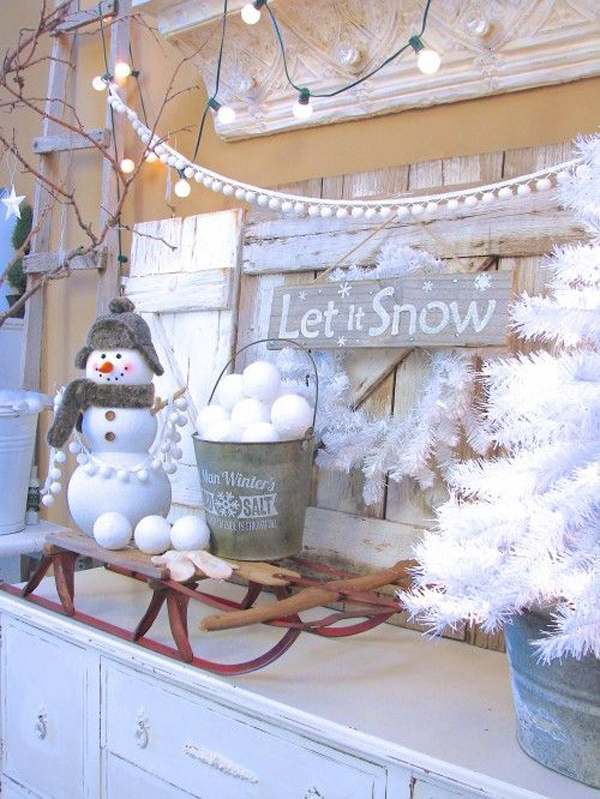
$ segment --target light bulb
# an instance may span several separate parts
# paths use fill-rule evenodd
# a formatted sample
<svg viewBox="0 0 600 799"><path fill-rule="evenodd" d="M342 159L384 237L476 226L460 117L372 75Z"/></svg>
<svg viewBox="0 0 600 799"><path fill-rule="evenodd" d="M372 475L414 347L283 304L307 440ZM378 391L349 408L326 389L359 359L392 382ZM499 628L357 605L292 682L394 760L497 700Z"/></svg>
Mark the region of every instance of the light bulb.
<svg viewBox="0 0 600 799"><path fill-rule="evenodd" d="M107 82L103 76L97 75L99 76L94 77L92 81L92 86L95 90L99 92L105 90L107 87Z"/></svg>
<svg viewBox="0 0 600 799"><path fill-rule="evenodd" d="M437 52L428 48L426 48L419 51L417 59L417 65L419 69L423 74L430 75L437 72L441 63L441 57Z"/></svg>
<svg viewBox="0 0 600 799"><path fill-rule="evenodd" d="M187 180L183 178L179 179L174 187L174 191L177 197L184 198L188 197L191 192L191 187Z"/></svg>
<svg viewBox="0 0 600 799"><path fill-rule="evenodd" d="M260 8L256 8L253 3L248 3L244 5L241 11L241 17L244 22L249 25L254 25L259 21L261 17L261 13Z"/></svg>
<svg viewBox="0 0 600 799"><path fill-rule="evenodd" d="M145 157L146 162L151 163L158 161L158 157L154 151L148 151L148 152Z"/></svg>
<svg viewBox="0 0 600 799"><path fill-rule="evenodd" d="M296 118L300 120L308 119L313 114L313 109L310 100L310 94L308 89L302 89L298 98L293 107L293 113Z"/></svg>
<svg viewBox="0 0 600 799"><path fill-rule="evenodd" d="M132 173L135 169L135 164L133 160L129 158L123 158L120 163L120 168L123 173L128 174Z"/></svg>
<svg viewBox="0 0 600 799"><path fill-rule="evenodd" d="M114 71L114 76L118 79L123 80L130 76L132 72L132 69L129 63L122 61L120 61L115 64Z"/></svg>
<svg viewBox="0 0 600 799"><path fill-rule="evenodd" d="M218 121L222 124L230 124L235 121L236 116L236 112L231 106L227 105L221 105L217 113L217 117Z"/></svg>

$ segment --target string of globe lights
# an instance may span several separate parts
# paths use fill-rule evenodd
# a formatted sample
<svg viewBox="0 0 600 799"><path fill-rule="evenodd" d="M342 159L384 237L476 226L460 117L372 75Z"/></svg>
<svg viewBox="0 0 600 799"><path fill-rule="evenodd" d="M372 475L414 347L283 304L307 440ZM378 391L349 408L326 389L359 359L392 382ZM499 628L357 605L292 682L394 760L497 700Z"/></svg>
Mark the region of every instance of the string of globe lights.
<svg viewBox="0 0 600 799"><path fill-rule="evenodd" d="M219 88L227 15L227 0L224 1L220 44L214 92L208 100L200 123L194 154L191 159L183 155L156 134L119 96L119 88L108 71L91 82L96 90L107 90L107 100L113 112L126 115L145 148L144 158L149 161L160 161L178 172L179 178L174 187L175 194L181 199L191 194L190 179L207 188L244 202L287 215L343 218L348 217L372 219L385 218L393 214L400 218L434 215L438 210L456 211L511 198L523 198L535 192L546 191L567 178L572 170L585 168L580 159L573 159L507 180L462 190L407 197L398 196L370 201L317 198L276 191L245 183L206 168L195 162L208 110L213 110L224 125L236 119L234 108L218 102L216 98ZM279 41L287 80L300 93L294 109L295 115L304 118L311 115L306 110L311 97L329 97L343 92L366 80L403 52L411 48L417 54L420 70L431 75L440 65L439 55L423 45L422 38L426 25L431 0L426 3L419 32L375 69L348 85L329 93L314 93L294 83L289 75L283 42L278 24L266 0L254 0L242 8L241 14L246 24L255 24L260 17L261 8L266 8ZM125 62L116 62L113 77L120 80L140 74ZM129 157L119 162L123 173L133 172L136 164Z"/></svg>

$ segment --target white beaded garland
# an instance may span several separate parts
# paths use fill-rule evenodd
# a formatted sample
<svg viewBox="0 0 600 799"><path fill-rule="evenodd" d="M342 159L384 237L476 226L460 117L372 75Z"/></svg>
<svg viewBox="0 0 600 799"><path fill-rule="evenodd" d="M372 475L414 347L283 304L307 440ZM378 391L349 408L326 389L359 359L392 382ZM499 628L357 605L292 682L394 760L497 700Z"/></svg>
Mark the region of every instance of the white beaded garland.
<svg viewBox="0 0 600 799"><path fill-rule="evenodd" d="M495 198L495 196L493 192L485 192L482 196L482 202L485 204L490 204L494 202Z"/></svg>
<svg viewBox="0 0 600 799"><path fill-rule="evenodd" d="M548 178L542 178L537 180L535 185L538 192L545 191L549 190L552 186L552 181Z"/></svg>
<svg viewBox="0 0 600 799"><path fill-rule="evenodd" d="M294 213L299 216L304 216L306 212L306 207L303 203L299 202L297 202L294 206Z"/></svg>
<svg viewBox="0 0 600 799"><path fill-rule="evenodd" d="M457 209L459 206L459 202L457 198L451 198L447 203L447 208L452 211Z"/></svg>
<svg viewBox="0 0 600 799"><path fill-rule="evenodd" d="M162 461L158 458L156 458L151 461L150 466L154 471L159 471L162 467Z"/></svg>
<svg viewBox="0 0 600 799"><path fill-rule="evenodd" d="M54 455L54 460L58 463L65 463L67 459L67 457L65 453L61 451L59 451Z"/></svg>
<svg viewBox="0 0 600 799"><path fill-rule="evenodd" d="M59 494L62 490L62 485L58 482L52 482L49 488L50 492L55 495Z"/></svg>
<svg viewBox="0 0 600 799"><path fill-rule="evenodd" d="M81 447L78 442L74 441L69 444L69 450L72 454L76 454L81 452Z"/></svg>
<svg viewBox="0 0 600 799"><path fill-rule="evenodd" d="M258 196L257 200L257 204L262 207L266 206L268 203L269 199L266 195L262 194Z"/></svg>
<svg viewBox="0 0 600 799"><path fill-rule="evenodd" d="M331 207L327 206L323 206L322 208L321 206L320 213L321 217L325 218L329 218L333 215L333 211Z"/></svg>
<svg viewBox="0 0 600 799"><path fill-rule="evenodd" d="M55 467L49 470L49 477L53 480L58 480L61 478L62 474L61 470Z"/></svg>
<svg viewBox="0 0 600 799"><path fill-rule="evenodd" d="M530 194L531 193L531 189L529 185L527 184L522 184L517 187L517 194L522 197L522 196L526 196Z"/></svg>
<svg viewBox="0 0 600 799"><path fill-rule="evenodd" d="M136 473L138 480L142 483L144 483L148 481L149 475L147 470L145 469L141 469L136 472Z"/></svg>
<svg viewBox="0 0 600 799"><path fill-rule="evenodd" d="M245 199L248 203L252 203L256 201L257 196L255 192L251 191L246 191L245 195Z"/></svg>
<svg viewBox="0 0 600 799"><path fill-rule="evenodd" d="M203 185L208 188L212 187L213 178L210 176L206 175L203 179Z"/></svg>
<svg viewBox="0 0 600 799"><path fill-rule="evenodd" d="M410 208L411 214L415 216L421 215L423 213L424 209L423 205L419 203L410 206Z"/></svg>
<svg viewBox="0 0 600 799"><path fill-rule="evenodd" d="M379 209L379 213L380 217L384 218L390 215L391 209L389 206L383 206Z"/></svg>
<svg viewBox="0 0 600 799"><path fill-rule="evenodd" d="M500 188L498 192L498 197L501 199L505 199L510 198L513 196L513 192L511 187L505 186L501 188Z"/></svg>
<svg viewBox="0 0 600 799"><path fill-rule="evenodd" d="M100 467L100 476L106 479L107 479L113 476L114 470L111 466L107 465L104 465Z"/></svg>
<svg viewBox="0 0 600 799"><path fill-rule="evenodd" d="M55 502L55 501L54 497L50 494L45 494L41 499L42 504L46 507L48 507L52 506Z"/></svg>
<svg viewBox="0 0 600 799"><path fill-rule="evenodd" d="M269 208L274 210L280 207L280 202L278 198L273 197L269 199L268 204Z"/></svg>
<svg viewBox="0 0 600 799"><path fill-rule="evenodd" d="M374 218L375 217L377 212L375 208L371 207L370 207L366 209L365 214L365 218L370 219Z"/></svg>
<svg viewBox="0 0 600 799"><path fill-rule="evenodd" d="M202 173L198 171L196 171L193 177L194 181L198 183L199 184L203 182L204 177Z"/></svg>
<svg viewBox="0 0 600 799"><path fill-rule="evenodd" d="M309 216L314 217L318 216L320 214L320 210L319 206L315 205L311 205L310 207L309 205L308 212Z"/></svg>
<svg viewBox="0 0 600 799"><path fill-rule="evenodd" d="M431 201L427 203L425 210L428 213L433 213L437 210L438 206L439 205L435 202Z"/></svg>
<svg viewBox="0 0 600 799"><path fill-rule="evenodd" d="M348 216L348 210L345 208L339 208L336 212L336 217L339 218L344 218Z"/></svg>
<svg viewBox="0 0 600 799"><path fill-rule="evenodd" d="M232 196L234 192L234 189L232 185L226 184L225 186L224 184L222 191L225 196Z"/></svg>
<svg viewBox="0 0 600 799"><path fill-rule="evenodd" d="M359 206L355 206L352 210L352 215L354 218L358 218L362 216L363 216L364 212L363 208Z"/></svg>
<svg viewBox="0 0 600 799"><path fill-rule="evenodd" d="M169 462L165 464L163 468L165 473L170 475L173 474L177 471L177 467L175 463L171 462Z"/></svg>
<svg viewBox="0 0 600 799"><path fill-rule="evenodd" d="M120 482L127 482L129 478L129 475L127 471L123 469L119 469L116 474L117 478Z"/></svg>
<svg viewBox="0 0 600 799"><path fill-rule="evenodd" d="M246 193L244 189L239 188L235 190L235 195L236 199L241 200L245 199L245 195Z"/></svg>
<svg viewBox="0 0 600 799"><path fill-rule="evenodd" d="M179 410L183 411L187 409L188 405L187 401L184 396L177 398L174 402L175 407Z"/></svg>
<svg viewBox="0 0 600 799"><path fill-rule="evenodd" d="M85 472L90 476L94 476L97 472L97 468L95 464L92 462L88 462L84 467Z"/></svg>
<svg viewBox="0 0 600 799"><path fill-rule="evenodd" d="M477 205L478 199L476 195L472 194L466 197L464 201L465 206L469 207L473 207Z"/></svg>
<svg viewBox="0 0 600 799"><path fill-rule="evenodd" d="M176 422L176 425L180 427L184 427L186 426L188 422L187 417L183 414L180 413Z"/></svg>
<svg viewBox="0 0 600 799"><path fill-rule="evenodd" d="M76 459L78 464L83 465L87 464L89 459L87 454L83 453L79 453L81 454L78 454Z"/></svg>
<svg viewBox="0 0 600 799"><path fill-rule="evenodd" d="M176 460L178 460L182 458L183 454L181 447L174 446L172 447L171 448L171 457Z"/></svg>
<svg viewBox="0 0 600 799"><path fill-rule="evenodd" d="M407 206L405 205L400 205L397 209L396 214L398 218L402 218L407 216L409 214L409 210Z"/></svg>
<svg viewBox="0 0 600 799"><path fill-rule="evenodd" d="M184 176L189 179L193 177L194 175L194 171L192 167L191 166L187 166L184 170Z"/></svg>

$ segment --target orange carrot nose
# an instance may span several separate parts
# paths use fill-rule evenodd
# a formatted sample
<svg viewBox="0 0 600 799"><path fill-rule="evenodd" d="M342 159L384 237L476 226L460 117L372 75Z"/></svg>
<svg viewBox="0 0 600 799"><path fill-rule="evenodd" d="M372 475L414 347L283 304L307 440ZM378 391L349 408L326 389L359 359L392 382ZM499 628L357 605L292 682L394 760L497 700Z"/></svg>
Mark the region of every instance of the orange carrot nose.
<svg viewBox="0 0 600 799"><path fill-rule="evenodd" d="M100 368L99 371L103 373L108 373L112 372L113 368L114 368L112 363L110 362L104 362Z"/></svg>

